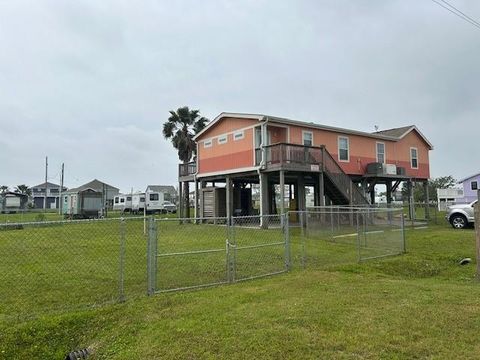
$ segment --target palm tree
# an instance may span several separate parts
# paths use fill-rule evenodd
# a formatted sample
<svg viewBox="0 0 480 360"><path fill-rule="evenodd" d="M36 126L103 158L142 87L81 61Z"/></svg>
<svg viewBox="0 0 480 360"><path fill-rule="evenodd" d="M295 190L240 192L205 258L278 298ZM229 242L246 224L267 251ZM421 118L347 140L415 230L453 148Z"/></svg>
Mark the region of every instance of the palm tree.
<svg viewBox="0 0 480 360"><path fill-rule="evenodd" d="M193 137L203 129L204 129L209 120L204 117L200 117L200 110L190 110L188 106L177 108L177 111L170 110L170 116L167 121L163 125L163 134L165 138L171 140L173 147L177 150L178 154L179 160L186 164L192 160L192 157L196 156L196 144ZM189 196L189 183L184 181L184 190L183 188L185 209L184 216L189 217L190 215Z"/></svg>
<svg viewBox="0 0 480 360"><path fill-rule="evenodd" d="M31 190L27 185L23 184L22 184L15 187L15 192L18 193L25 195L27 195L29 198L32 194L32 192Z"/></svg>

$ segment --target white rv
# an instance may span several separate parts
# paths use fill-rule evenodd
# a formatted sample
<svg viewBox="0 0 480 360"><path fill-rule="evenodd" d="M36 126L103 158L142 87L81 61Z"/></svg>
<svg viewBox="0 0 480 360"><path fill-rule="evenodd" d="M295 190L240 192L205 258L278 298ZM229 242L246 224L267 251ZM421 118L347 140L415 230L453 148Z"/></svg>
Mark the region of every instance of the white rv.
<svg viewBox="0 0 480 360"><path fill-rule="evenodd" d="M163 213L164 211L164 205L163 207L164 199L164 194L160 192L149 191L145 193L146 212L149 213Z"/></svg>
<svg viewBox="0 0 480 360"><path fill-rule="evenodd" d="M145 208L145 193L137 193L132 195L132 213L136 214L141 213L143 213Z"/></svg>
<svg viewBox="0 0 480 360"><path fill-rule="evenodd" d="M114 197L113 210L124 212L131 212L132 210L132 200L133 196L130 194L119 194Z"/></svg>
<svg viewBox="0 0 480 360"><path fill-rule="evenodd" d="M125 200L125 196L121 194L118 195L114 197L113 210L118 211L123 211Z"/></svg>

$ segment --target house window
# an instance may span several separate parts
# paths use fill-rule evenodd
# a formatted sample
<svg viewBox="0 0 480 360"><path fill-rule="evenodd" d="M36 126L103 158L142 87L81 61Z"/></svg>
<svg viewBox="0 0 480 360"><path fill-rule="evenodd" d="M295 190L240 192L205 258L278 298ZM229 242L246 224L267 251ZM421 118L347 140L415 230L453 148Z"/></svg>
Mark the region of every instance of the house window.
<svg viewBox="0 0 480 360"><path fill-rule="evenodd" d="M385 163L385 144L383 143L378 142L377 141L376 146L377 162L380 163Z"/></svg>
<svg viewBox="0 0 480 360"><path fill-rule="evenodd" d="M227 135L222 135L218 137L218 142L219 144L223 144L227 143Z"/></svg>
<svg viewBox="0 0 480 360"><path fill-rule="evenodd" d="M128 201L132 201L132 197L131 196L127 196L126 200Z"/></svg>
<svg viewBox="0 0 480 360"><path fill-rule="evenodd" d="M302 131L302 141L304 146L313 146L313 133L309 131Z"/></svg>
<svg viewBox="0 0 480 360"><path fill-rule="evenodd" d="M348 162L349 160L349 138L347 137L338 137L338 155L339 161L343 161Z"/></svg>
<svg viewBox="0 0 480 360"><path fill-rule="evenodd" d="M411 148L410 150L411 168L416 169L418 168L418 153L417 148Z"/></svg>
<svg viewBox="0 0 480 360"><path fill-rule="evenodd" d="M143 203L145 202L145 197L140 197L140 202Z"/></svg>
<svg viewBox="0 0 480 360"><path fill-rule="evenodd" d="M116 196L114 200L116 205L117 204L119 203L119 198L117 197Z"/></svg>
<svg viewBox="0 0 480 360"><path fill-rule="evenodd" d="M150 201L158 201L159 199L159 194L157 193L153 193L149 195L149 197Z"/></svg>
<svg viewBox="0 0 480 360"><path fill-rule="evenodd" d="M244 139L244 131L238 131L238 132L233 133L234 141L236 141Z"/></svg>
<svg viewBox="0 0 480 360"><path fill-rule="evenodd" d="M472 181L471 184L471 190L478 190L478 182L476 181Z"/></svg>
<svg viewBox="0 0 480 360"><path fill-rule="evenodd" d="M120 198L120 203L124 203L125 202L125 198Z"/></svg>
<svg viewBox="0 0 480 360"><path fill-rule="evenodd" d="M209 140L205 140L204 143L204 148L208 148L212 146L212 141L210 138Z"/></svg>

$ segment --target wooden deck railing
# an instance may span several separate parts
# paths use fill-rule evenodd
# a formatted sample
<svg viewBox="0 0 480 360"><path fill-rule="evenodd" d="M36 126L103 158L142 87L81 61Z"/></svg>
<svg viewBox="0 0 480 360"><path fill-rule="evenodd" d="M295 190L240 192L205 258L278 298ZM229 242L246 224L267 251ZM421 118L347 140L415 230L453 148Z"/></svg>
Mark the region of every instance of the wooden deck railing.
<svg viewBox="0 0 480 360"><path fill-rule="evenodd" d="M197 170L197 167L196 162L192 162L184 164L179 164L179 177L181 177L190 176L195 174Z"/></svg>

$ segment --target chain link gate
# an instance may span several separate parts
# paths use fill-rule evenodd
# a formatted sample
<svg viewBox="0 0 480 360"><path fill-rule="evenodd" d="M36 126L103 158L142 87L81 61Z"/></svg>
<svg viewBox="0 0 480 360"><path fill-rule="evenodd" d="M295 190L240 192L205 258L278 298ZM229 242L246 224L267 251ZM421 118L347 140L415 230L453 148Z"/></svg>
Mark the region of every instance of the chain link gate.
<svg viewBox="0 0 480 360"><path fill-rule="evenodd" d="M225 218L152 219L148 223L147 260L148 294L171 291L199 288L235 282L282 273L288 271L290 264L288 226L288 219L286 215L271 215L262 217L256 216Z"/></svg>

